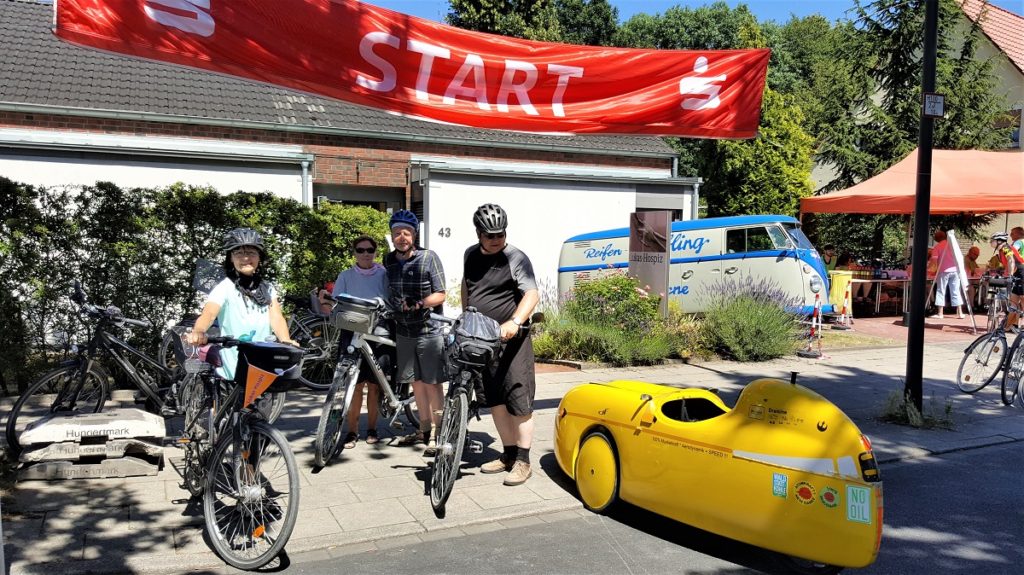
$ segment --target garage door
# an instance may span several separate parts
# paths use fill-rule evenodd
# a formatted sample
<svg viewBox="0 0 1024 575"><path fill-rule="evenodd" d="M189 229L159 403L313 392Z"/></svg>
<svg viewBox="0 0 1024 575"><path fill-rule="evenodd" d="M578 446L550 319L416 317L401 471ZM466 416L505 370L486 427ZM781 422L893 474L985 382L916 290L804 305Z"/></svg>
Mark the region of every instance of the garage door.
<svg viewBox="0 0 1024 575"><path fill-rule="evenodd" d="M462 278L463 256L466 248L477 243L472 216L477 207L485 203L498 203L509 213L509 242L525 252L533 263L543 298L555 298L557 293L557 269L561 245L567 238L582 233L628 225L628 214L634 211L636 196L633 184L588 182L554 179L474 176L431 172L424 199L425 204L423 230L424 245L440 254L450 288L457 290Z"/></svg>

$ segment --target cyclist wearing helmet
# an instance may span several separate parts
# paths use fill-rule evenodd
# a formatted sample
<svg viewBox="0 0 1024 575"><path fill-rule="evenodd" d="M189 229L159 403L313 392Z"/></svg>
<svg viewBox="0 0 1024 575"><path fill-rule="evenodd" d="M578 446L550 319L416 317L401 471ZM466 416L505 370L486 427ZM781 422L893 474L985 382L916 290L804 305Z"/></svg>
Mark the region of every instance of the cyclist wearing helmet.
<svg viewBox="0 0 1024 575"><path fill-rule="evenodd" d="M996 252L990 262L990 267L995 264L993 271L999 275L1020 278L1024 273L1024 261L1021 261L1019 250L1015 251L1013 245L1007 242L1011 238L1005 233L996 233L991 237L990 244ZM1011 284L1010 303L1018 307L1021 302L1021 295L1024 295L1024 284L1020 281ZM1016 326L1018 318L1016 313L1009 313L1004 328L1009 329Z"/></svg>
<svg viewBox="0 0 1024 575"><path fill-rule="evenodd" d="M499 322L504 346L498 363L483 372L483 394L478 393L478 400L489 407L503 446L503 453L499 458L481 466L481 473L508 473L503 484L510 486L521 485L532 475L529 456L534 428L532 416L535 387L534 356L532 343L526 331L519 328L527 324L540 298L531 262L523 252L506 242L507 213L497 204L484 204L474 213L473 220L479 241L465 251L461 299L464 307L471 307Z"/></svg>
<svg viewBox="0 0 1024 575"><path fill-rule="evenodd" d="M246 341L264 342L272 333L283 343L296 344L290 339L287 325L278 302L276 290L263 278L269 263L262 239L256 231L248 228L237 228L225 233L223 247L225 258L223 264L226 277L210 292L208 300L189 337L189 343L202 346L207 340L206 332L216 319L222 335ZM233 379L237 358L237 348L225 348L220 351L222 365L217 369L218 375L226 379Z"/></svg>
<svg viewBox="0 0 1024 575"><path fill-rule="evenodd" d="M403 440L407 444L426 444L425 455L433 455L436 451L436 429L440 422L440 413L443 408L443 392L440 384L446 379L444 367L442 338L439 329L429 318L432 308L443 304L446 296L444 271L439 257L432 251L417 247L418 217L410 210L398 210L390 219L391 236L395 249L384 257L388 280L389 301L395 312L397 359L397 371L400 383L411 382L421 422L419 431Z"/></svg>

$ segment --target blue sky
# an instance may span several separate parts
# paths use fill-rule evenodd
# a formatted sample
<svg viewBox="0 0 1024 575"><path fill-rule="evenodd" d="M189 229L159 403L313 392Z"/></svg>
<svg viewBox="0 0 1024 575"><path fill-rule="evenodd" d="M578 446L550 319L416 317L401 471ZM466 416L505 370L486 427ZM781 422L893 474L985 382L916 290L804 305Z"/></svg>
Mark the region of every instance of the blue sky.
<svg viewBox="0 0 1024 575"><path fill-rule="evenodd" d="M786 22L792 14L801 17L817 13L831 20L843 18L846 11L853 7L854 0L749 0L742 2L736 0L726 0L729 5L734 7L738 4L743 3L747 5L760 21L770 20ZM447 13L449 5L447 0L369 0L368 3L415 16L441 21ZM713 0L610 0L619 11L620 20L624 21L636 13L659 13L675 5L694 7L712 3ZM1021 15L1024 8L1024 0L989 0L994 4Z"/></svg>

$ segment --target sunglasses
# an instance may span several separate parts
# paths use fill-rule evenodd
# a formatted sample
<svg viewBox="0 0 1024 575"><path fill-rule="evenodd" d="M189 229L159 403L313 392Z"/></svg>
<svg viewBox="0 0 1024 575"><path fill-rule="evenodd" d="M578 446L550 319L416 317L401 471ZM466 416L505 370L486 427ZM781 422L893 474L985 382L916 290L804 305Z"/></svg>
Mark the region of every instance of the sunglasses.
<svg viewBox="0 0 1024 575"><path fill-rule="evenodd" d="M259 257L259 251L250 249L240 249L232 252L232 256L247 257Z"/></svg>
<svg viewBox="0 0 1024 575"><path fill-rule="evenodd" d="M358 247L353 250L358 254L375 253L376 249L376 248L372 247L366 248L360 248Z"/></svg>
<svg viewBox="0 0 1024 575"><path fill-rule="evenodd" d="M501 239L506 237L506 232L501 232L499 233L481 233L481 236L487 239L492 240L497 239Z"/></svg>

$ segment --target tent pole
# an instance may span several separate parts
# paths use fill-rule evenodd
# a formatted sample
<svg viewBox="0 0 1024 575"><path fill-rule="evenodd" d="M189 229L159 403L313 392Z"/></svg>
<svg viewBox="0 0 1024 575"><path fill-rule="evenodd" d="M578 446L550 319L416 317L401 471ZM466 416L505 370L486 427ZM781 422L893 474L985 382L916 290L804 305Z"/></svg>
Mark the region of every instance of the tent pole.
<svg viewBox="0 0 1024 575"><path fill-rule="evenodd" d="M934 120L925 114L922 95L920 114L920 121L914 226L914 245L912 257L910 324L908 331L908 340L906 374L904 395L906 399L913 402L919 413L922 409L922 391L926 268L927 262L926 256L930 210L931 176ZM926 94L935 92L938 0L925 0L924 45L922 63L922 94Z"/></svg>

